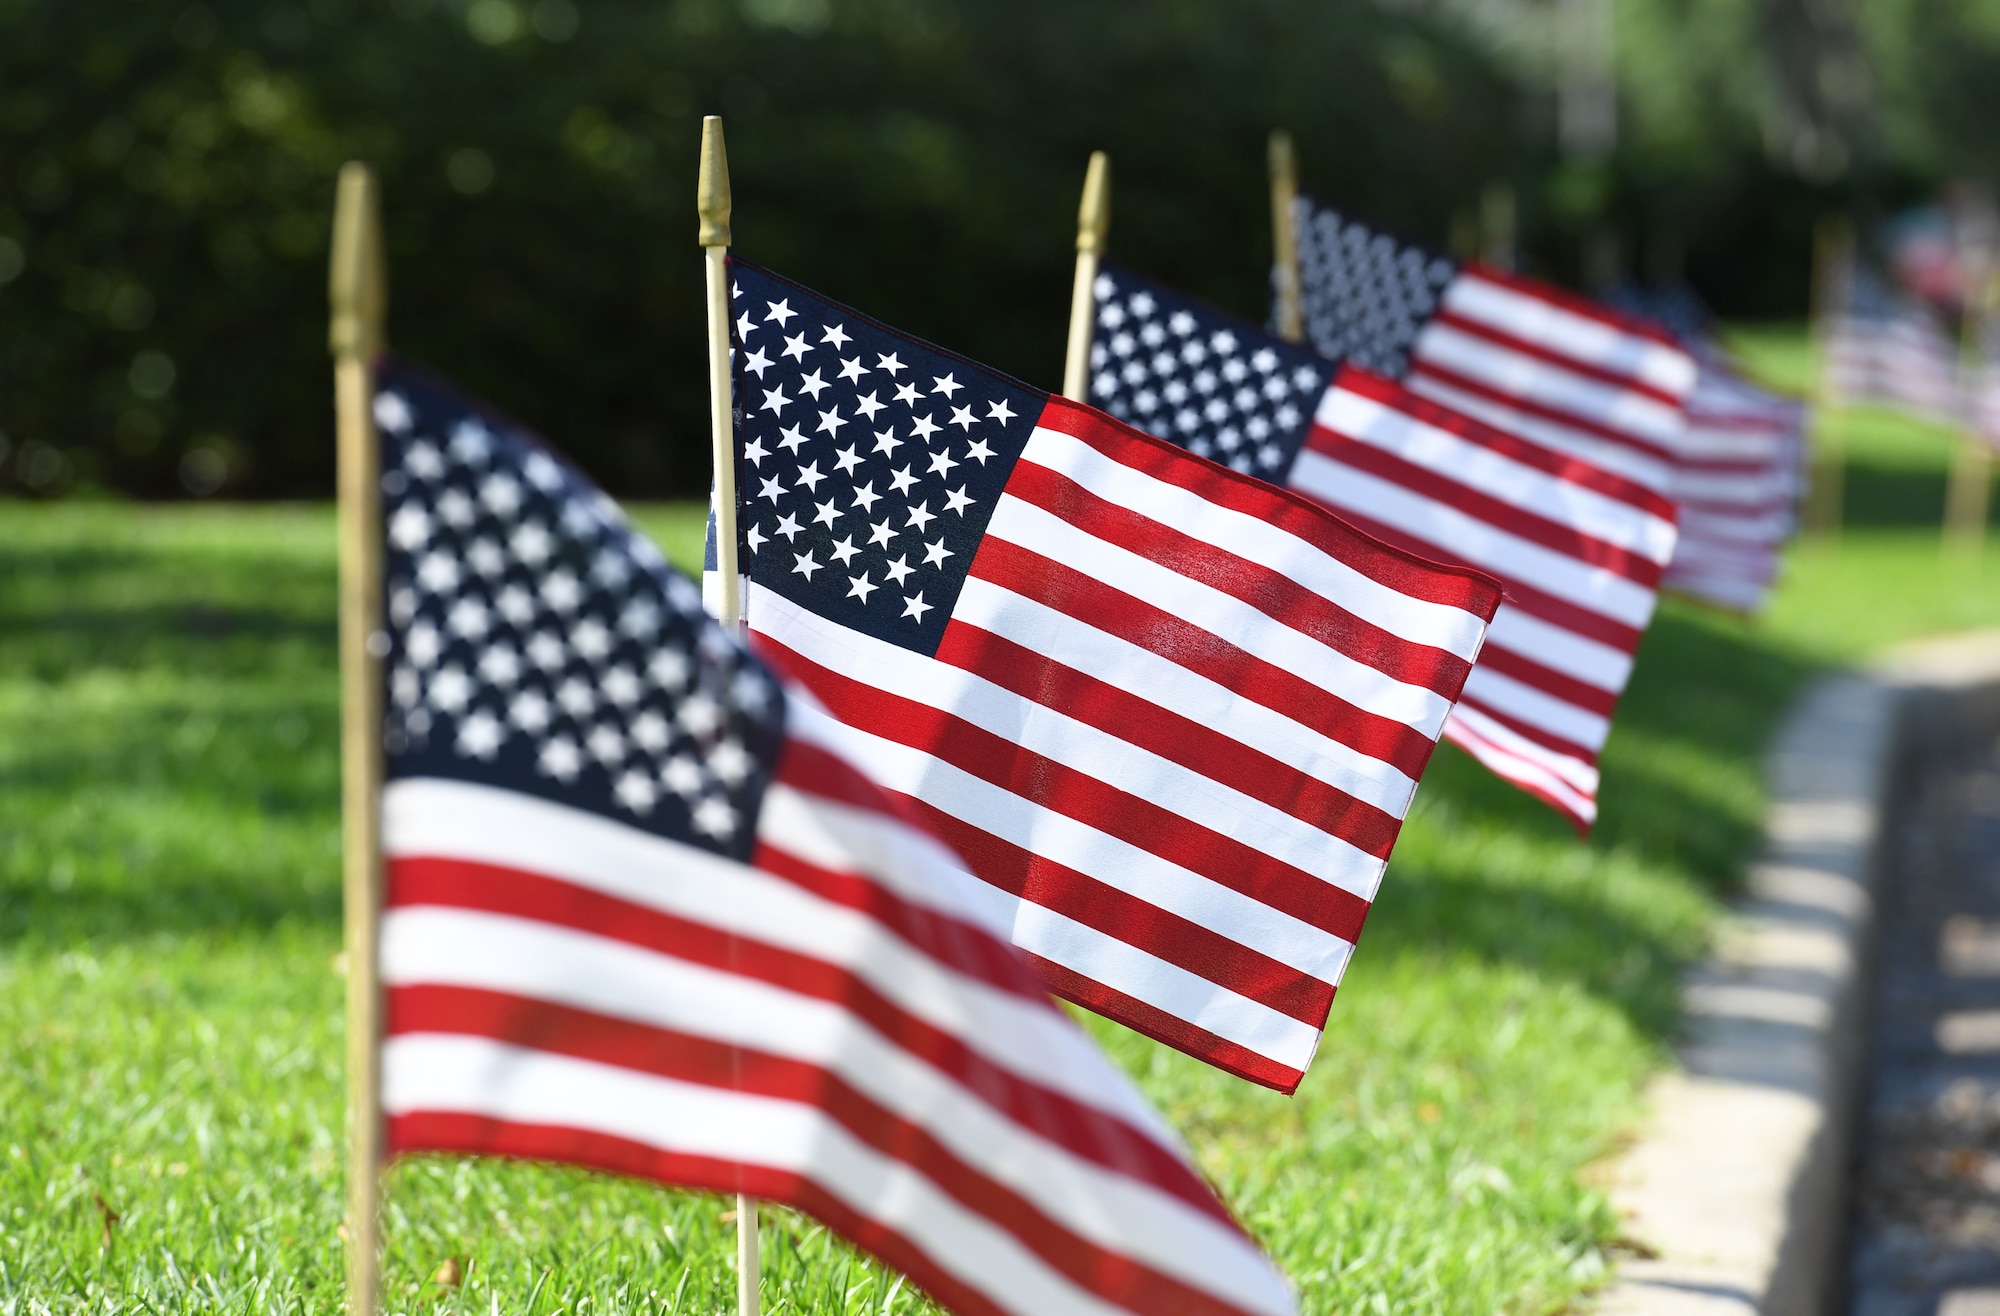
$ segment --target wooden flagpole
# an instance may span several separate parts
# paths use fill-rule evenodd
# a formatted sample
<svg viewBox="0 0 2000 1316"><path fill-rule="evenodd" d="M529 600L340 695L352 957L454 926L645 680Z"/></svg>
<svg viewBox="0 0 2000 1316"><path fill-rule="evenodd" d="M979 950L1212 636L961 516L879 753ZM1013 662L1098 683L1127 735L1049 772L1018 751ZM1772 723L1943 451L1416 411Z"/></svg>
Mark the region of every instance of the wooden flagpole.
<svg viewBox="0 0 2000 1316"><path fill-rule="evenodd" d="M1977 415L1963 416L1948 480L1943 540L1947 551L1975 559L1982 551L1989 511L1992 479L1992 454L1977 430ZM1980 268L1973 273L1960 346L1960 379L1977 388L1983 341L1996 306L1995 272ZM1976 392L1967 392L1965 405L1976 406Z"/></svg>
<svg viewBox="0 0 2000 1316"><path fill-rule="evenodd" d="M1108 232L1110 215L1109 157L1102 151L1095 151L1090 157L1079 211L1075 272L1062 395L1074 401L1087 401L1091 350L1095 319L1095 284L1100 259Z"/></svg>
<svg viewBox="0 0 2000 1316"><path fill-rule="evenodd" d="M1281 336L1291 342L1304 342L1302 289L1294 203L1297 195L1297 167L1293 142L1288 132L1278 130L1271 133L1268 145L1268 163L1271 193L1274 262L1273 273L1275 324Z"/></svg>
<svg viewBox="0 0 2000 1316"><path fill-rule="evenodd" d="M339 565L339 638L342 728L342 796L349 1100L347 1251L348 1311L351 1316L375 1316L380 1288L379 1203L384 1142L379 1077L381 1019L377 948L381 896L380 801L383 777L382 579L383 561L379 439L373 419L372 366L385 343L387 288L378 188L369 167L350 161L339 175L330 264L330 347L335 360Z"/></svg>
<svg viewBox="0 0 2000 1316"><path fill-rule="evenodd" d="M731 303L727 258L731 240L731 191L721 117L704 116L698 173L697 206L700 223L698 239L705 256L708 354L711 403L711 440L715 506L719 621L734 631L742 626L730 335ZM759 1203L753 1196L739 1193L736 1200L737 1316L760 1316Z"/></svg>
<svg viewBox="0 0 2000 1316"><path fill-rule="evenodd" d="M1844 452L1834 425L1839 406L1827 384L1831 343L1827 328L1831 318L1843 311L1843 287L1852 280L1853 232L1844 216L1824 215L1815 231L1814 259L1809 330L1815 372L1808 419L1810 447L1809 483L1804 511L1805 530L1835 540L1840 534L1844 508Z"/></svg>

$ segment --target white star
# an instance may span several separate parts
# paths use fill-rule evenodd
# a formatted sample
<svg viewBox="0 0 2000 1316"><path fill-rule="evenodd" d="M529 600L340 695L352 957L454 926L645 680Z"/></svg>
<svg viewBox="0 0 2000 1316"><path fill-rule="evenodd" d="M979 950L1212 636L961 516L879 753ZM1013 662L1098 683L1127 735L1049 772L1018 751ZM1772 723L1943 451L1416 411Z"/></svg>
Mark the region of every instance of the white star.
<svg viewBox="0 0 2000 1316"><path fill-rule="evenodd" d="M658 631L660 623L660 609L649 600L638 599L630 603L621 614L618 628L622 633L642 641L648 640Z"/></svg>
<svg viewBox="0 0 2000 1316"><path fill-rule="evenodd" d="M764 499L775 500L783 495L784 490L777 477L773 476L761 477L759 496Z"/></svg>
<svg viewBox="0 0 2000 1316"><path fill-rule="evenodd" d="M930 462L929 473L935 473L944 476L948 476L949 471L955 467L959 462L949 457L948 450L940 450L930 455Z"/></svg>
<svg viewBox="0 0 2000 1316"><path fill-rule="evenodd" d="M551 717L550 707L546 699L537 691L531 689L522 691L509 707L509 719L518 727L531 736L539 735L547 726Z"/></svg>
<svg viewBox="0 0 2000 1316"><path fill-rule="evenodd" d="M760 527L753 523L746 532L746 544L754 555L769 538Z"/></svg>
<svg viewBox="0 0 2000 1316"><path fill-rule="evenodd" d="M902 617L916 620L921 626L924 614L935 606L928 604L924 599L923 592L918 593L905 599L905 605Z"/></svg>
<svg viewBox="0 0 2000 1316"><path fill-rule="evenodd" d="M749 335L758 327L753 321L749 313L745 312L737 319L738 338L746 342Z"/></svg>
<svg viewBox="0 0 2000 1316"><path fill-rule="evenodd" d="M870 534L870 545L877 547L885 547L894 536L896 532L891 528L889 520L885 517L884 521L879 523L871 523Z"/></svg>
<svg viewBox="0 0 2000 1316"><path fill-rule="evenodd" d="M782 428L779 446L795 454L798 448L808 441L798 425Z"/></svg>
<svg viewBox="0 0 2000 1316"><path fill-rule="evenodd" d="M872 423L875 416L885 405L878 400L876 391L860 398L856 405L857 412L866 420Z"/></svg>
<svg viewBox="0 0 2000 1316"><path fill-rule="evenodd" d="M490 713L482 708L466 718L460 728L456 745L459 753L482 759L490 759L495 755L505 737L504 726Z"/></svg>
<svg viewBox="0 0 2000 1316"><path fill-rule="evenodd" d="M861 364L860 356L842 361L839 373L841 378L849 382L858 382L859 377L868 372L866 367Z"/></svg>
<svg viewBox="0 0 2000 1316"><path fill-rule="evenodd" d="M1004 425L1013 418L1014 414L1006 400L1002 399L989 404L988 419L996 420Z"/></svg>
<svg viewBox="0 0 2000 1316"><path fill-rule="evenodd" d="M957 382L953 373L949 373L943 377L934 377L933 393L941 393L949 400L955 396L955 392L964 387Z"/></svg>
<svg viewBox="0 0 2000 1316"><path fill-rule="evenodd" d="M904 384L899 387L895 396L896 401L914 405L921 401L921 394L914 384Z"/></svg>
<svg viewBox="0 0 2000 1316"><path fill-rule="evenodd" d="M511 646L501 643L484 650L479 660L478 669L480 676L489 683L498 687L507 688L513 686L519 677L521 664L519 656Z"/></svg>
<svg viewBox="0 0 2000 1316"><path fill-rule="evenodd" d="M816 504L817 509L812 521L816 524L823 524L830 528L840 514L836 508L833 499Z"/></svg>
<svg viewBox="0 0 2000 1316"><path fill-rule="evenodd" d="M573 677L566 680L556 692L556 702L574 718L583 719L596 708L595 696L590 687L578 678Z"/></svg>
<svg viewBox="0 0 2000 1316"><path fill-rule="evenodd" d="M755 466L761 466L761 461L770 455L769 451L763 444L761 436L755 436L745 446L743 456Z"/></svg>
<svg viewBox="0 0 2000 1316"><path fill-rule="evenodd" d="M817 460L801 468L798 473L797 485L806 487L811 492L816 494L817 484L827 477L819 471Z"/></svg>
<svg viewBox="0 0 2000 1316"><path fill-rule="evenodd" d="M769 313L765 316L766 320L777 322L782 329L791 318L798 314L789 307L789 298L773 303L767 303Z"/></svg>
<svg viewBox="0 0 2000 1316"><path fill-rule="evenodd" d="M857 455L855 446L851 444L848 448L840 450L837 454L835 464L838 471L843 475L847 475L863 460Z"/></svg>
<svg viewBox="0 0 2000 1316"><path fill-rule="evenodd" d="M885 371L893 376L905 367L894 353L887 355L878 355L878 364L877 368Z"/></svg>
<svg viewBox="0 0 2000 1316"><path fill-rule="evenodd" d="M939 432L941 427L931 420L928 415L917 416L912 423L912 434L917 438L927 441L932 434Z"/></svg>
<svg viewBox="0 0 2000 1316"><path fill-rule="evenodd" d="M537 568L549 556L553 548L553 541L547 530L537 523L530 521L522 524L516 529L509 542L509 547L516 558L529 568Z"/></svg>
<svg viewBox="0 0 2000 1316"><path fill-rule="evenodd" d="M885 572L893 584L900 586L904 581L914 570L907 562L907 555L901 555L894 561L889 563Z"/></svg>
<svg viewBox="0 0 2000 1316"><path fill-rule="evenodd" d="M405 452L404 464L410 474L420 479L433 479L443 474L443 462L437 449L430 444L419 440L409 445Z"/></svg>
<svg viewBox="0 0 2000 1316"><path fill-rule="evenodd" d="M496 544L489 540L481 539L473 543L467 551L467 561L480 575L492 579L502 574L506 566L505 556Z"/></svg>
<svg viewBox="0 0 2000 1316"><path fill-rule="evenodd" d="M909 466L893 472L891 479L891 489L898 494L906 493L916 482L916 478L910 474Z"/></svg>
<svg viewBox="0 0 2000 1316"><path fill-rule="evenodd" d="M583 592L580 582L569 571L558 569L544 578L540 592L544 602L551 608L559 612L569 612L581 602Z"/></svg>
<svg viewBox="0 0 2000 1316"><path fill-rule="evenodd" d="M906 528L912 528L921 533L927 530L928 522L936 517L933 513L929 513L927 503L917 503L911 510Z"/></svg>
<svg viewBox="0 0 2000 1316"><path fill-rule="evenodd" d="M744 359L744 369L755 373L761 381L765 371L772 367L773 363L764 351L761 347L746 355Z"/></svg>
<svg viewBox="0 0 2000 1316"><path fill-rule="evenodd" d="M765 390L763 403L760 409L781 415L784 407L790 404L791 400L787 398L781 387Z"/></svg>
<svg viewBox="0 0 2000 1316"><path fill-rule="evenodd" d="M858 486L854 491L854 507L858 507L866 513L871 514L874 502L878 501L882 496L874 492L872 480L866 484Z"/></svg>
<svg viewBox="0 0 2000 1316"><path fill-rule="evenodd" d="M852 544L852 538L850 534L834 544L831 551L831 555L843 568L848 565L851 558L860 551Z"/></svg>
<svg viewBox="0 0 2000 1316"><path fill-rule="evenodd" d="M671 741L671 731L666 722L656 711L648 710L634 720L631 730L632 741L649 753L657 754L666 748Z"/></svg>
<svg viewBox="0 0 2000 1316"><path fill-rule="evenodd" d="M871 581L866 572L850 577L850 591L846 597L859 598L865 606L868 600L869 594L881 587Z"/></svg>
<svg viewBox="0 0 2000 1316"><path fill-rule="evenodd" d="M789 541L795 541L796 537L802 531L802 527L794 514L786 514L777 525L775 533L785 535Z"/></svg>
<svg viewBox="0 0 2000 1316"><path fill-rule="evenodd" d="M737 812L723 799L709 796L698 803L691 812L691 823L694 829L719 840L727 837L735 830L737 823Z"/></svg>
<svg viewBox="0 0 2000 1316"><path fill-rule="evenodd" d="M821 343L833 345L837 348L844 347L850 338L841 324L824 327Z"/></svg>
<svg viewBox="0 0 2000 1316"><path fill-rule="evenodd" d="M804 354L811 349L802 332L800 335L785 338L786 345L780 354L802 362Z"/></svg>
<svg viewBox="0 0 2000 1316"><path fill-rule="evenodd" d="M820 423L816 433L826 433L837 437L837 430L849 422L839 416L837 408L820 412Z"/></svg>
<svg viewBox="0 0 2000 1316"><path fill-rule="evenodd" d="M376 395L373 407L374 419L379 428L395 433L407 431L413 422L413 415L406 401L398 394L385 391Z"/></svg>
<svg viewBox="0 0 2000 1316"><path fill-rule="evenodd" d="M924 564L941 568L945 558L953 556L952 551L944 547L944 541L942 536L939 541L926 546Z"/></svg>
<svg viewBox="0 0 2000 1316"><path fill-rule="evenodd" d="M1251 356L1251 365L1261 373L1269 373L1275 369L1278 363L1278 357L1270 348L1266 347L1260 349Z"/></svg>
<svg viewBox="0 0 2000 1316"><path fill-rule="evenodd" d="M831 386L822 379L820 370L816 370L803 377L799 386L802 392L809 393L816 403L820 393Z"/></svg>
<svg viewBox="0 0 2000 1316"><path fill-rule="evenodd" d="M526 646L526 653L530 661L543 671L552 672L562 667L566 661L566 651L560 640L551 632L541 631L532 636Z"/></svg>
<svg viewBox="0 0 2000 1316"><path fill-rule="evenodd" d="M627 749L623 736L609 724L600 724L592 729L586 740L586 745L594 757L607 767L614 766L626 757Z"/></svg>
<svg viewBox="0 0 2000 1316"><path fill-rule="evenodd" d="M973 441L969 447L967 455L968 459L977 459L983 467L987 460L995 455L993 451L983 438Z"/></svg>
<svg viewBox="0 0 2000 1316"><path fill-rule="evenodd" d="M740 784L749 774L754 764L750 756L741 744L733 739L726 739L716 746L709 756L709 766L717 778L731 785Z"/></svg>
<svg viewBox="0 0 2000 1316"><path fill-rule="evenodd" d="M485 605L476 597L461 597L453 606L448 614L447 625L451 631L469 640L476 642L484 637L490 627L490 615Z"/></svg>
<svg viewBox="0 0 2000 1316"><path fill-rule="evenodd" d="M903 441L894 437L892 429L874 433L876 441L873 452L886 454L892 456L895 448L901 445Z"/></svg>
<svg viewBox="0 0 2000 1316"><path fill-rule="evenodd" d="M469 525L475 516L475 510L469 498L457 489L448 489L437 501L437 511L441 518L455 527L463 528Z"/></svg>
<svg viewBox="0 0 2000 1316"><path fill-rule="evenodd" d="M971 505L972 501L962 488L948 492L945 505L948 511L957 513L962 516L966 508Z"/></svg>
<svg viewBox="0 0 2000 1316"><path fill-rule="evenodd" d="M414 504L408 504L399 509L389 521L389 538L397 547L407 551L413 551L423 546L429 538L431 523L429 516L419 507Z"/></svg>
<svg viewBox="0 0 2000 1316"><path fill-rule="evenodd" d="M800 574L810 581L814 572L823 567L816 560L810 550L807 554L795 555L795 566L793 570L794 574Z"/></svg>
<svg viewBox="0 0 2000 1316"><path fill-rule="evenodd" d="M968 433L974 421L971 405L964 407L954 407L951 421L947 423L960 425L962 429Z"/></svg>
<svg viewBox="0 0 2000 1316"><path fill-rule="evenodd" d="M639 700L642 692L640 683L636 675L627 667L621 665L612 668L605 673L601 684L607 698L615 705L628 708Z"/></svg>
<svg viewBox="0 0 2000 1316"><path fill-rule="evenodd" d="M686 754L679 754L670 759L663 767L660 774L662 784L675 793L685 798L690 798L699 792L705 784L702 771L696 760Z"/></svg>
<svg viewBox="0 0 2000 1316"><path fill-rule="evenodd" d="M671 648L663 648L655 652L648 663L647 671L650 678L662 688L669 691L676 691L684 686L690 676L690 660L682 650Z"/></svg>
<svg viewBox="0 0 2000 1316"><path fill-rule="evenodd" d="M614 789L614 794L618 801L632 811L641 814L649 813L657 799L657 792L649 780L636 770L629 770L620 777Z"/></svg>
<svg viewBox="0 0 2000 1316"><path fill-rule="evenodd" d="M724 715L724 710L714 698L705 692L697 691L683 702L676 719L690 734L698 738L708 736L720 726Z"/></svg>
<svg viewBox="0 0 2000 1316"><path fill-rule="evenodd" d="M581 751L568 737L558 735L545 744L539 757L539 766L542 771L566 783L574 779L582 767Z"/></svg>

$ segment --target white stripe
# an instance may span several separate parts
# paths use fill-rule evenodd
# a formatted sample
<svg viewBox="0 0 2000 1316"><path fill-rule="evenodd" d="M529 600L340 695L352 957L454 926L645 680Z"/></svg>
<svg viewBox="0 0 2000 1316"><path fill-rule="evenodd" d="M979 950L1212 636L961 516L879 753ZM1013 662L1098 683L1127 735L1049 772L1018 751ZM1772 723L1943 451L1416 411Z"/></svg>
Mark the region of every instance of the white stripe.
<svg viewBox="0 0 2000 1316"><path fill-rule="evenodd" d="M1037 1081L1094 1105L1100 1094L1068 1076L1091 1043L1035 1001L1024 1000L949 971L860 911L834 904L780 879L719 856L570 807L491 787L456 781L416 778L389 782L383 793L383 847L387 856L452 858L533 872L817 959L851 971L905 1011L955 1037L1001 1066L1034 1076Z"/></svg>
<svg viewBox="0 0 2000 1316"><path fill-rule="evenodd" d="M1550 669L1615 694L1623 690L1633 665L1631 653L1579 634L1538 617L1511 601L1502 603L1488 631L1488 650L1497 649L1518 654Z"/></svg>
<svg viewBox="0 0 2000 1316"><path fill-rule="evenodd" d="M1596 817L1594 772L1590 790L1581 793L1550 768L1546 750L1523 739L1500 724L1461 703L1446 730L1445 736L1505 780L1536 788L1555 799L1560 806L1590 824ZM1522 750L1541 751L1539 755Z"/></svg>
<svg viewBox="0 0 2000 1316"><path fill-rule="evenodd" d="M1434 737L1450 709L1450 700L1422 686L1404 683L1277 619L1253 605L1094 536L1038 506L1002 492L987 530L987 536L1008 542L1068 566L1208 632L1239 649L1334 692L1368 712L1399 721Z"/></svg>
<svg viewBox="0 0 2000 1316"><path fill-rule="evenodd" d="M1067 1230L1194 1284L1183 1250L1160 1244L1175 1237L1184 1249L1191 1235L1211 1234L1206 1251L1230 1232L1166 1191L1084 1159L1020 1124L956 1079L919 1059L843 1006L759 980L559 926L478 911L420 907L389 910L383 919L382 978L390 986L428 985L472 988L545 1001L796 1061L832 1072L895 1116L925 1128L971 1168L1010 1187ZM1097 1056L1083 1073L1105 1088L1125 1088L1128 1081Z"/></svg>
<svg viewBox="0 0 2000 1316"><path fill-rule="evenodd" d="M1648 395L1573 372L1544 358L1509 348L1435 319L1421 329L1413 354L1419 362L1483 383L1504 394L1556 410L1664 446L1671 445L1685 424L1680 409Z"/></svg>
<svg viewBox="0 0 2000 1316"><path fill-rule="evenodd" d="M1347 465L1309 448L1299 452L1289 480L1296 490L1332 507L1388 525L1437 548L1443 554L1508 579L1530 582L1538 589L1629 626L1643 627L1651 612L1653 591L1618 573L1522 538L1416 490Z"/></svg>
<svg viewBox="0 0 2000 1316"><path fill-rule="evenodd" d="M681 1154L712 1157L804 1175L859 1213L903 1234L955 1277L1013 1311L1108 1316L1119 1309L1078 1288L1005 1230L966 1206L907 1163L882 1155L824 1113L805 1104L723 1091L475 1038L418 1034L392 1038L384 1047L384 1107L391 1114L426 1111L470 1113L515 1123L581 1128ZM1233 1284L1226 1299L1272 1313L1288 1311L1288 1297L1273 1275L1259 1273L1240 1248L1229 1252L1180 1239L1217 1280Z"/></svg>
<svg viewBox="0 0 2000 1316"><path fill-rule="evenodd" d="M1318 424L1338 435L1367 445L1548 522L1663 564L1672 552L1674 524L1634 504L1517 461L1485 445L1335 385L1324 393L1315 418Z"/></svg>
<svg viewBox="0 0 2000 1316"><path fill-rule="evenodd" d="M1660 458L1620 442L1494 402L1488 398L1423 374L1420 361L1404 382L1412 390L1485 423L1568 456L1580 458L1657 492L1669 492L1674 475L1673 468Z"/></svg>
<svg viewBox="0 0 2000 1316"><path fill-rule="evenodd" d="M1451 281L1443 300L1447 311L1606 371L1624 374L1669 394L1686 394L1697 380L1694 358L1681 350L1468 271Z"/></svg>
<svg viewBox="0 0 2000 1316"><path fill-rule="evenodd" d="M1098 496L1288 578L1388 632L1418 644L1441 648L1467 660L1476 656L1483 628L1479 617L1452 605L1435 603L1402 593L1335 559L1316 546L1259 518L1207 501L1191 491L1118 463L1080 440L1056 430L1037 427L1020 459L1063 474Z"/></svg>
<svg viewBox="0 0 2000 1316"><path fill-rule="evenodd" d="M1609 730L1608 719L1512 677L1480 664L1468 678L1461 701L1483 705L1596 753L1601 751Z"/></svg>

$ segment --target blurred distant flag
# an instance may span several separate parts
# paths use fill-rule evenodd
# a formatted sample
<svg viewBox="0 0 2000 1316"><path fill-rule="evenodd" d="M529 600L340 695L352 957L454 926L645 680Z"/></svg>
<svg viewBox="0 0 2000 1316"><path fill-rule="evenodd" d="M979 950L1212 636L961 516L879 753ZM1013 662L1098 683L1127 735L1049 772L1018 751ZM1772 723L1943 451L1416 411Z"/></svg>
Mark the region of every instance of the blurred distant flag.
<svg viewBox="0 0 2000 1316"><path fill-rule="evenodd" d="M1596 818L1597 762L1675 539L1673 508L1662 495L1635 481L1455 413L1382 375L1350 365L1335 368L1312 352L1114 266L1099 279L1091 400L1113 414L1198 452L1304 493L1371 535L1428 558L1488 571L1504 585L1505 598L1444 734L1501 776L1549 802L1584 829Z"/></svg>
<svg viewBox="0 0 2000 1316"><path fill-rule="evenodd" d="M1822 349L1822 392L1829 403L1841 405L1880 405L1920 419L1956 428L1964 419L1957 346L1929 306L1914 297L1895 291L1866 265L1856 260L1834 273L1833 305L1818 330Z"/></svg>
<svg viewBox="0 0 2000 1316"><path fill-rule="evenodd" d="M1963 385L1966 395L1966 407L1974 432L1990 446L2000 450L2000 315L1987 314L1976 330L1976 348L1967 367Z"/></svg>
<svg viewBox="0 0 2000 1316"><path fill-rule="evenodd" d="M1664 331L1529 278L1448 260L1348 219L1316 200L1300 197L1294 210L1305 324L1309 340L1324 356L1401 380L1412 391L1517 436L1663 493L1670 493L1676 442L1684 426L1683 403L1695 384L1695 363Z"/></svg>
<svg viewBox="0 0 2000 1316"><path fill-rule="evenodd" d="M959 1313L1291 1313L1287 1288L1209 1190L1153 1110L1048 997L980 883L843 759L830 718L775 677L702 611L699 593L582 476L519 431L405 367L388 362L376 377L388 548L387 901L380 934L387 1003L382 1082L390 1148L543 1158L798 1205L900 1268Z"/></svg>
<svg viewBox="0 0 2000 1316"><path fill-rule="evenodd" d="M1476 572L1433 566L1361 535L1307 502L900 334L745 262L734 261L747 622L760 652L808 689L844 724L837 743L959 852L988 884L992 906L1056 992L1234 1073L1289 1092L1303 1077L1416 785L1499 603L1498 586Z"/></svg>

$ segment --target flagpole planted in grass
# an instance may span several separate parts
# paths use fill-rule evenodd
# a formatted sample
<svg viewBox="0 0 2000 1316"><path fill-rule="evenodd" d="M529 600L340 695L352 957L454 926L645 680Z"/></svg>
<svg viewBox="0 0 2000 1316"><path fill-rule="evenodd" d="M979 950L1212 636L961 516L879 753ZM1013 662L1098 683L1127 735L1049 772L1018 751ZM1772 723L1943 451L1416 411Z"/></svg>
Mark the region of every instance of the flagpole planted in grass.
<svg viewBox="0 0 2000 1316"><path fill-rule="evenodd" d="M349 1098L347 1257L349 1316L374 1316L379 1288L378 1218L383 1136L379 1075L380 1002L377 967L377 940L381 895L380 803L383 775L382 724L382 539L378 441L371 408L373 362L385 344L386 280L378 193L374 175L365 165L349 162L339 176L330 268L330 347L335 360L340 584L339 640L342 723L343 836Z"/></svg>
<svg viewBox="0 0 2000 1316"><path fill-rule="evenodd" d="M1108 155L1098 150L1090 158L1079 211L1075 276L1062 395L1073 401L1087 400L1090 365L1090 348L1095 326L1095 281L1110 219Z"/></svg>
<svg viewBox="0 0 2000 1316"><path fill-rule="evenodd" d="M1810 463L1804 521L1807 532L1837 539L1843 518L1844 492L1844 457L1835 427L1836 407L1834 390L1829 386L1832 346L1830 328L1844 309L1843 283L1851 283L1853 232L1844 216L1826 215L1818 221L1815 237L1809 332L1815 368L1808 432Z"/></svg>
<svg viewBox="0 0 2000 1316"><path fill-rule="evenodd" d="M730 349L730 293L727 260L731 237L731 194L722 121L714 115L704 117L698 177L697 204L700 224L698 240L705 255L708 340L718 582L717 617L726 626L739 629L742 621ZM759 1215L755 1198L739 1193L736 1204L738 1316L758 1316L760 1309Z"/></svg>
<svg viewBox="0 0 2000 1316"><path fill-rule="evenodd" d="M1300 274L1294 208L1297 190L1296 156L1290 134L1279 129L1270 135L1268 153L1271 190L1274 249L1274 298L1275 326L1280 336L1291 342L1303 342L1305 338L1300 290Z"/></svg>
<svg viewBox="0 0 2000 1316"><path fill-rule="evenodd" d="M1960 368L1964 412L1959 429L1957 447L1948 480L1944 533L1946 550L1972 559L1982 552L1989 510L1992 475L1992 452L1980 434L1976 398L1981 346L1989 322L1995 311L1996 289L1993 273L1980 267L1972 277L1965 321L1961 327Z"/></svg>

